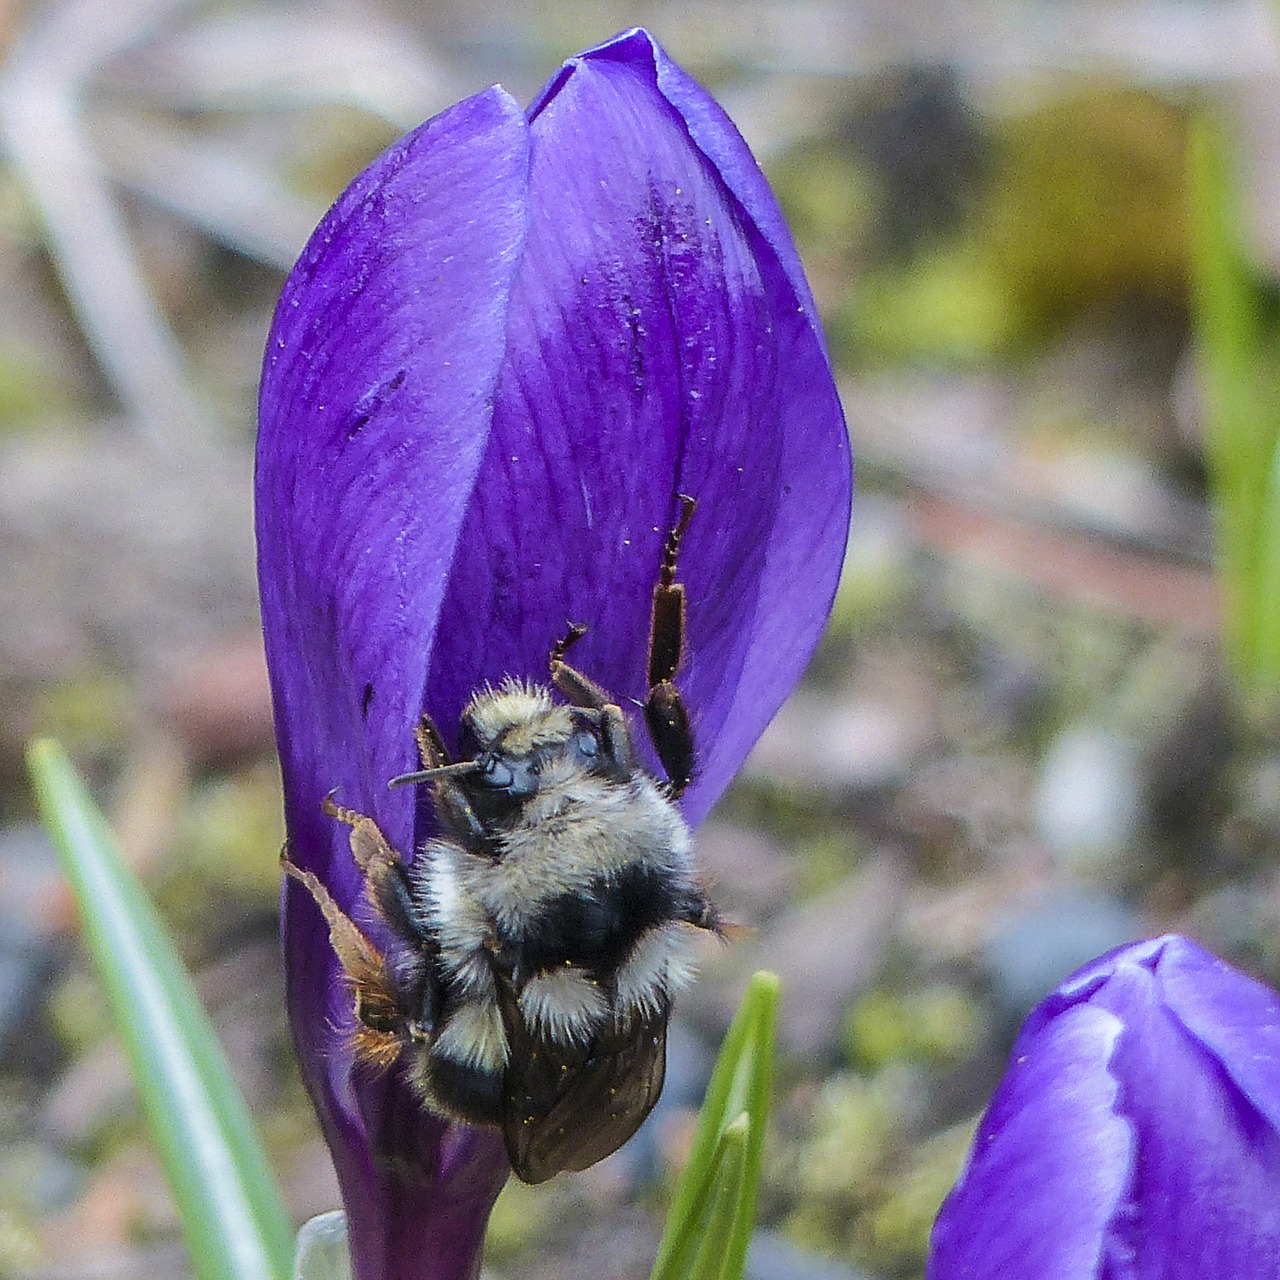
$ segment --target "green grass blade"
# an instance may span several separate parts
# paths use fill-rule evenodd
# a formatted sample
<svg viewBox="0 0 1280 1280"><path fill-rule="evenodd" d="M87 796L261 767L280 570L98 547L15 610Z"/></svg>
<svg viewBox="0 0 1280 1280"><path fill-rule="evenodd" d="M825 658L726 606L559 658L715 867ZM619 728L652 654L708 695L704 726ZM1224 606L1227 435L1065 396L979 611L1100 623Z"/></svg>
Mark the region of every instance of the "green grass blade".
<svg viewBox="0 0 1280 1280"><path fill-rule="evenodd" d="M28 764L44 820L51 831L78 904L85 943L102 977L148 1120L177 1200L197 1280L286 1280L291 1271L294 1233L246 1106L188 976L153 907L122 860L115 837L61 748L51 741L37 741L28 750Z"/></svg>
<svg viewBox="0 0 1280 1280"><path fill-rule="evenodd" d="M704 1280L700 1268L707 1266L709 1257L714 1259L714 1266L705 1279L714 1280L722 1274L726 1261L725 1249L737 1220L745 1170L746 1141L749 1136L749 1119L744 1111L726 1128L701 1175L687 1212L671 1214L651 1280ZM718 1242L719 1254L710 1253L708 1243L711 1239Z"/></svg>
<svg viewBox="0 0 1280 1280"><path fill-rule="evenodd" d="M737 1138L725 1139L729 1129L745 1117L740 1177L735 1178L736 1201L723 1251L723 1267L717 1274L725 1280L735 1280L742 1275L753 1225L764 1133L767 1125L772 1079L773 1050L779 983L775 975L760 971L753 976L726 1037L708 1088L691 1154L679 1180L651 1280L680 1280L696 1260L693 1250L708 1231L721 1229L723 1206L717 1200L717 1186L723 1184L723 1167Z"/></svg>
<svg viewBox="0 0 1280 1280"><path fill-rule="evenodd" d="M1280 426L1274 394L1269 395L1266 377L1273 345L1267 332L1259 284L1241 248L1241 217L1229 144L1219 124L1207 115L1195 121L1190 140L1188 182L1190 208L1192 313L1205 412L1207 452L1218 533L1218 559L1226 607L1226 642L1246 687L1257 688L1261 670L1275 660L1262 652L1263 611L1271 604L1262 597L1267 506L1271 493L1272 459Z"/></svg>
<svg viewBox="0 0 1280 1280"><path fill-rule="evenodd" d="M735 1262L733 1243L741 1216L754 1210L754 1190L748 1203L746 1193L747 1163L752 1125L745 1111L724 1130L704 1214L698 1249L687 1280L724 1280L741 1271L741 1265Z"/></svg>
<svg viewBox="0 0 1280 1280"><path fill-rule="evenodd" d="M1277 440L1266 474L1267 484L1259 520L1254 585L1255 630L1257 637L1256 673L1258 685L1264 690L1280 689L1280 440Z"/></svg>

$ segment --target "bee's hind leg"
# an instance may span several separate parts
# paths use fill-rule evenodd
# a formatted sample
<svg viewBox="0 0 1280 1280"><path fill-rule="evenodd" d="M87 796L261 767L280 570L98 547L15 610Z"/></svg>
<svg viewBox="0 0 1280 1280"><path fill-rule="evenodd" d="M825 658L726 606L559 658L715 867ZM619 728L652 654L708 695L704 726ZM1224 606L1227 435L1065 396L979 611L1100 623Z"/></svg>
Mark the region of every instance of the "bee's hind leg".
<svg viewBox="0 0 1280 1280"><path fill-rule="evenodd" d="M281 865L286 874L304 887L317 905L328 927L331 944L352 991L357 1022L352 1038L358 1058L379 1066L389 1065L400 1055L404 1020L393 979L385 957L373 942L337 904L322 881L312 872L292 862L287 842L281 852Z"/></svg>
<svg viewBox="0 0 1280 1280"><path fill-rule="evenodd" d="M680 514L665 542L659 576L653 595L647 667L648 691L644 711L648 733L675 796L682 794L694 774L695 749L691 721L681 694L673 682L683 657L686 603L684 585L676 580L679 547L696 507L696 500L682 493ZM599 712L607 749L619 772L625 774L634 766L621 710L604 688L564 660L567 652L588 630L583 624L571 624L565 636L552 648L549 663L553 685L574 705Z"/></svg>
<svg viewBox="0 0 1280 1280"><path fill-rule="evenodd" d="M650 737L676 797L686 789L694 773L695 749L691 721L681 694L674 682L684 653L686 602L685 588L676 578L679 547L696 507L694 498L681 494L681 514L666 540L658 582L654 587L648 660L649 693L643 708Z"/></svg>
<svg viewBox="0 0 1280 1280"><path fill-rule="evenodd" d="M615 702L610 694L592 679L565 661L565 654L587 633L587 626L571 622L564 637L553 646L549 659L549 666L552 682L568 701L581 708L602 712Z"/></svg>

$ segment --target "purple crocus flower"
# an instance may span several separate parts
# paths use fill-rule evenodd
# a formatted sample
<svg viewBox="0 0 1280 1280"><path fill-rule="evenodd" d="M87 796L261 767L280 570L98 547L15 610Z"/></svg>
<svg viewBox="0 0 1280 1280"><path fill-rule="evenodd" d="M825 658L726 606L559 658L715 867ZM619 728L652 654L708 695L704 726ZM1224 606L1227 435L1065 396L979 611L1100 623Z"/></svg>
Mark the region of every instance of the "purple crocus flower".
<svg viewBox="0 0 1280 1280"><path fill-rule="evenodd" d="M370 816L407 857L433 829L429 800L386 782L417 765L412 729L427 708L452 749L460 711L474 689L507 675L546 681L548 653L570 620L588 624L573 661L622 700L644 696L650 605L665 536L686 493L699 504L681 548L680 575L688 594L687 654L678 680L695 721L700 769L681 804L695 823L723 790L809 659L829 609L846 540L851 480L847 438L810 292L775 201L746 146L720 107L639 29L568 61L527 112L498 87L461 102L412 132L356 179L320 225L286 284L269 338L261 390L256 489L261 594L292 861L320 877L339 906L378 932L363 910L346 829L320 811L326 793ZM395 1075L354 1072L347 1043L352 1003L315 902L292 881L283 898L289 1013L302 1068L337 1164L359 1280L417 1280L474 1274L485 1218L509 1170L500 1137L447 1124L427 1113Z"/></svg>
<svg viewBox="0 0 1280 1280"><path fill-rule="evenodd" d="M967 1168L944 1204L934 1229L928 1280L979 1278L1006 1280L1273 1280L1280 1272L1280 996L1183 938L1171 935L1117 949L1070 977L1031 1013L1013 1049L1010 1068L980 1124Z"/></svg>

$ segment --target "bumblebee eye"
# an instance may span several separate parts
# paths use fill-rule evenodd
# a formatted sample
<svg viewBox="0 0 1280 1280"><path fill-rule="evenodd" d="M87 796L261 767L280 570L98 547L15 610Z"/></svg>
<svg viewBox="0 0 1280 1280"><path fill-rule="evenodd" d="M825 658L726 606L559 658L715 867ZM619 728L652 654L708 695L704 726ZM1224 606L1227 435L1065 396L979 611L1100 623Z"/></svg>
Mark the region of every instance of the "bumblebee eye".
<svg viewBox="0 0 1280 1280"><path fill-rule="evenodd" d="M485 786L495 789L503 789L510 788L514 781L514 775L512 769L498 757L491 755L482 760L483 768L480 779Z"/></svg>
<svg viewBox="0 0 1280 1280"><path fill-rule="evenodd" d="M582 763L590 765L599 757L600 745L595 735L587 730L581 730L575 734L570 743L570 752Z"/></svg>

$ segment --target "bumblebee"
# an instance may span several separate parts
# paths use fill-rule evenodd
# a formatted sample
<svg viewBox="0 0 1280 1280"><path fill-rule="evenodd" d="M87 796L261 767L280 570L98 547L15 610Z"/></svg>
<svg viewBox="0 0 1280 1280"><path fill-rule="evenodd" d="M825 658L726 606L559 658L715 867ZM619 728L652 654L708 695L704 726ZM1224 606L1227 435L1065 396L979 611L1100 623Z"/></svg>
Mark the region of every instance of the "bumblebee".
<svg viewBox="0 0 1280 1280"><path fill-rule="evenodd" d="M326 799L324 812L350 827L351 852L365 876L365 900L397 944L393 962L341 908L314 874L284 859L285 870L308 889L323 913L355 1002L352 1048L358 1063L384 1069L397 1063L427 1109L464 1124L501 1128L514 1171L528 1183L587 1168L629 1139L654 1106L662 1090L668 1020L673 996L692 980L698 932L724 937L725 927L700 885L692 864L690 831L676 804L692 777L695 759L690 719L674 681L683 651L686 599L676 571L679 546L696 504L682 495L680 518L668 534L653 596L644 720L666 781L653 777L639 761L628 719L611 695L566 660L587 628L575 624L549 654L549 685L508 678L475 694L462 712L460 739L465 759L451 762L435 724L425 716L416 732L423 768L391 782L430 786L439 831L406 863L371 819Z"/></svg>

